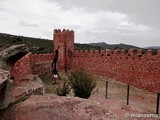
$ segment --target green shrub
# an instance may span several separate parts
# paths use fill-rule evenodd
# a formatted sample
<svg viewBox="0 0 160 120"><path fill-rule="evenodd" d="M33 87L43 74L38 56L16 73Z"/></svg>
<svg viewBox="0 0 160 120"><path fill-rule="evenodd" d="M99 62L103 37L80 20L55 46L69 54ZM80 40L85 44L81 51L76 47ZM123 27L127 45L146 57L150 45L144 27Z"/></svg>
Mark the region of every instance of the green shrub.
<svg viewBox="0 0 160 120"><path fill-rule="evenodd" d="M70 73L69 79L70 81L71 87L73 90L75 96L78 97L82 98L86 98L86 99L90 97L93 90L96 86L96 81L92 78L94 77L90 76L83 71L74 71Z"/></svg>

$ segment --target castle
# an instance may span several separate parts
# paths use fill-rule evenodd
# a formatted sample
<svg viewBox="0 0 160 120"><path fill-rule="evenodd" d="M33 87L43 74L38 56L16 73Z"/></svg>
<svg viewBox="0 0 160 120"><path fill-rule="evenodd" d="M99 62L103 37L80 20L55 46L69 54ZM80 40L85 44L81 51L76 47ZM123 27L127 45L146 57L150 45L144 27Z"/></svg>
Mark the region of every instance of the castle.
<svg viewBox="0 0 160 120"><path fill-rule="evenodd" d="M21 80L22 77L29 74L36 74L40 75L45 74L51 72L51 65L53 58L55 49L59 48L58 70L77 70L82 69L89 73L104 76L107 78L114 79L116 80L146 91L157 93L159 93L160 91L160 50L158 50L156 54L153 55L152 50L147 50L147 51L144 55L141 49L135 51L131 49L126 54L125 50L117 51L119 50L110 51L112 50L100 50L102 51L94 50L82 50L78 51L74 49L74 31L66 30L54 30L53 43L54 48L53 53L43 54L35 54L29 53L27 54L16 62L13 66L11 73L14 77L15 78L15 82Z"/></svg>

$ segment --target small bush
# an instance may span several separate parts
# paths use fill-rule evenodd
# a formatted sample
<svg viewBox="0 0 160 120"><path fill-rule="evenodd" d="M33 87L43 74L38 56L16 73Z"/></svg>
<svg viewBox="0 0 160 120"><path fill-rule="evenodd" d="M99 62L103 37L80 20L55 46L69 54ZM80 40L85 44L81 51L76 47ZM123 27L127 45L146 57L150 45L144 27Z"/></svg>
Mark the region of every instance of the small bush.
<svg viewBox="0 0 160 120"><path fill-rule="evenodd" d="M50 94L50 93L55 94L61 96L67 96L65 95L69 94L70 90L71 90L70 83L68 80L68 78L64 73L60 73L61 79L62 80L56 80L56 81L49 78L50 76L50 74L42 75L40 77L43 82L44 82L45 86L45 93Z"/></svg>
<svg viewBox="0 0 160 120"><path fill-rule="evenodd" d="M82 98L86 98L86 99L90 97L93 90L96 86L96 81L92 78L94 77L90 76L83 71L74 71L70 73L69 79L70 81L71 87L73 90L75 96L78 97Z"/></svg>
<svg viewBox="0 0 160 120"><path fill-rule="evenodd" d="M71 90L70 85L66 80L64 83L64 80L61 84L60 82L58 86L54 86L57 88L55 90L57 95L62 96L67 96L65 95L69 94L70 90Z"/></svg>

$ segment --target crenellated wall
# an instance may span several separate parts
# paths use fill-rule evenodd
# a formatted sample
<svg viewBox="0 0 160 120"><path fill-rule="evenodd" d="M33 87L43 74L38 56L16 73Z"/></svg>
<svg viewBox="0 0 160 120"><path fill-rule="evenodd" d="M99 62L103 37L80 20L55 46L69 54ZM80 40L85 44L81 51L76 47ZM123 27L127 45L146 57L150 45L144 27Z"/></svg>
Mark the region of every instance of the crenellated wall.
<svg viewBox="0 0 160 120"><path fill-rule="evenodd" d="M94 50L89 50L91 51L86 50L74 51L74 31L64 30L63 31L59 30L54 30L54 51L59 47L58 70L63 70L68 69L78 70L82 69L89 73L94 74L105 76L105 77L117 80L122 82L136 87L137 88L156 93L160 92L160 50L158 50L156 54L153 55L152 50L147 50L146 54L140 49L136 51L131 49L126 54L125 50L118 51L118 50L113 51L107 50L100 50L102 51ZM29 53L21 59L16 62L14 68L13 72L15 77L19 80L22 77L27 74L36 74L40 75L45 74L51 72L51 65L53 58L53 53L47 54L35 54Z"/></svg>
<svg viewBox="0 0 160 120"><path fill-rule="evenodd" d="M69 63L70 65L69 60L69 52L74 51L74 31L72 30L67 30L63 29L62 32L59 28L58 31L56 28L54 31L53 46L54 44L54 53L56 49L59 48L59 53L58 64L58 68L63 70L70 69L69 66L70 66Z"/></svg>
<svg viewBox="0 0 160 120"><path fill-rule="evenodd" d="M19 81L20 80L25 76L29 74L36 74L40 75L45 74L51 72L51 65L53 57L53 53L45 54L35 54L29 53L27 54L16 62L12 68L11 72L12 74L12 75L16 81L15 82Z"/></svg>
<svg viewBox="0 0 160 120"><path fill-rule="evenodd" d="M51 66L53 58L53 53L48 53L50 54L32 54L32 60L31 58L32 62L32 68L33 74L36 74L40 75L45 74L51 72L52 69Z"/></svg>
<svg viewBox="0 0 160 120"><path fill-rule="evenodd" d="M152 51L148 50L145 54L142 54L142 50L140 48L137 52L131 49L126 54L124 50L119 51L115 50L115 51L106 50L98 51L99 50L92 51L94 50L86 51L88 50L83 51L83 50L78 51L76 50L73 55L71 59L71 68L77 70L82 69L90 73L105 76L108 78L115 79L124 83L126 83L134 86L140 89L144 89L144 90L157 93L158 92L160 92L160 50L158 50L156 55L152 55Z"/></svg>
<svg viewBox="0 0 160 120"><path fill-rule="evenodd" d="M66 37L66 30L60 31L62 30L54 30L54 44L55 50L58 46L61 48L60 51L61 56L59 57L61 62L60 61L61 68L65 69L65 65L67 65L67 68L74 69L82 69L88 72L93 74L102 75L108 78L116 79L117 80L134 86L138 88L146 90L152 92L160 92L160 50L157 51L157 54L153 55L151 50L147 50L147 51L144 55L142 50L140 49L136 51L135 51L131 49L126 54L125 50L117 51L118 50L113 51L107 50L98 51L98 50L93 51L93 50L89 51L85 50L86 51L79 50L81 51L74 51L74 36L73 32L69 31L67 33L72 35L68 38Z"/></svg>
<svg viewBox="0 0 160 120"><path fill-rule="evenodd" d="M53 53L49 53L47 54L32 54L32 56L31 60L32 64L37 63L39 63L47 61L52 61L53 57Z"/></svg>

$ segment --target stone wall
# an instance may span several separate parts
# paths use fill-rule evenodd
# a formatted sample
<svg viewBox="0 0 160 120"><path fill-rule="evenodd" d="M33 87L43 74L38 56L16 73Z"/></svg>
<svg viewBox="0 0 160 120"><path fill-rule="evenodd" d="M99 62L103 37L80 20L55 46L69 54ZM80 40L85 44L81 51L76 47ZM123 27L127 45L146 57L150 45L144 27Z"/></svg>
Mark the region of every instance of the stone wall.
<svg viewBox="0 0 160 120"><path fill-rule="evenodd" d="M132 85L140 89L143 89L152 92L156 92L154 93L160 92L160 50L158 50L156 55L152 55L152 51L150 50L147 51L146 54L142 54L142 50L135 51L133 50L129 50L126 54L124 50L119 51L115 50L115 51L106 50L98 51L99 50L92 51L94 50L89 51L85 50L86 51L79 50L81 51L75 51L72 57L71 58L71 68L77 70L82 69L90 73L105 76L108 78L115 79L124 83Z"/></svg>
<svg viewBox="0 0 160 120"><path fill-rule="evenodd" d="M47 54L32 54L31 56L32 66L32 70L33 74L44 75L42 74L50 73L52 69L51 66L53 58L53 53L49 53Z"/></svg>
<svg viewBox="0 0 160 120"><path fill-rule="evenodd" d="M51 65L53 57L53 54L52 53L46 54L35 54L29 53L23 57L16 62L12 68L11 72L13 77L14 77L15 81L15 82L20 80L27 75L32 74L36 74L40 75L45 74L51 72Z"/></svg>
<svg viewBox="0 0 160 120"><path fill-rule="evenodd" d="M96 50L86 51L88 50L82 51L83 50L78 51L74 51L74 32L72 31L66 30L60 31L62 30L54 30L54 51L59 47L59 51L58 70L73 69L79 70L82 69L89 73L94 74L100 75L123 82L124 83L132 85L140 89L144 89L144 90L157 93L158 92L160 92L160 50L158 50L156 54L153 55L152 51L151 50L147 50L147 51L144 55L142 51L142 50L135 51L131 49L126 54L125 50L117 51L116 49L115 51L105 50L100 51ZM51 65L53 58L54 54L36 54L34 55L30 53L25 56L17 62L15 64L14 71L14 75L19 79L23 76L31 73L40 75L45 74L51 72Z"/></svg>
<svg viewBox="0 0 160 120"><path fill-rule="evenodd" d="M94 74L100 75L123 82L124 83L132 85L140 89L144 89L144 90L157 93L158 92L160 92L160 50L156 51L158 52L154 56L151 50L147 50L147 51L144 55L142 51L142 50L135 51L131 49L126 54L125 50L117 51L118 50L113 51L107 50L97 51L99 50L92 51L94 50L88 51L86 50L74 51L74 36L73 31L71 32L66 32L66 30L60 31L62 30L54 30L54 47L58 45L61 49L60 50L60 54L64 56L60 57L63 64L61 64L62 68L65 68L66 64L68 69L73 69L78 70L82 69L89 73ZM69 36L69 34L73 34L69 37L65 36Z"/></svg>
<svg viewBox="0 0 160 120"><path fill-rule="evenodd" d="M59 46L59 52L58 65L58 69L64 70L69 69L70 69L69 66L70 66L69 63L70 65L69 60L69 52L74 51L74 31L72 30L67 30L63 29L62 32L59 28L58 31L56 28L54 31L53 46L54 44L54 53L55 51Z"/></svg>
<svg viewBox="0 0 160 120"><path fill-rule="evenodd" d="M21 80L21 78L25 76L25 75L32 74L32 68L31 61L32 53L29 53L27 54L16 62L12 68L11 73L13 77L16 81L14 82Z"/></svg>

